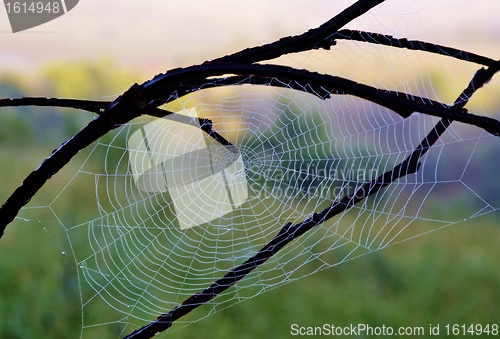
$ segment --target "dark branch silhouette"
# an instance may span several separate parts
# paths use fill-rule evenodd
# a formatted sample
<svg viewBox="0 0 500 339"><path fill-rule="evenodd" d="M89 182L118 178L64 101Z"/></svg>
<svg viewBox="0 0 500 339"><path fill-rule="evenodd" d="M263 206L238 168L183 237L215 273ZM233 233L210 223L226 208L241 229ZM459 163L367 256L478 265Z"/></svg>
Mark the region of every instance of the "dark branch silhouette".
<svg viewBox="0 0 500 339"><path fill-rule="evenodd" d="M141 115L148 115L160 118L173 113L159 107L164 104L194 92L209 88L247 84L272 86L292 89L314 95L324 100L330 98L331 94L356 96L385 107L406 118L415 112L436 116L442 118L405 160L381 175L361 185L354 192L333 203L327 208L314 214L296 225L289 223L282 227L275 237L251 258L234 268L203 291L193 295L167 313L161 315L154 321L128 335L128 339L151 338L156 334L169 328L173 322L212 299L243 278L289 243L318 225L345 211L399 179L418 171L421 159L446 130L453 120L475 126L495 135L500 135L500 121L488 117L471 114L464 108L472 95L490 79L499 69L500 62L483 56L452 48L415 40L409 40L376 33L340 29L354 19L362 15L384 0L360 0L324 24L299 36L287 37L266 45L251 48L198 65L175 69L159 75L141 85L135 84L113 102L66 99L36 98L0 99L0 107L13 106L48 106L74 108L92 112L99 115L74 136L59 147L35 170L29 175L0 208L0 238L7 226L45 183L49 179L62 168L80 151L108 132ZM452 106L425 98L405 93L376 88L336 76L276 65L255 64L287 54L322 48L329 49L340 39L357 41L438 54L480 64L489 68L479 70ZM203 117L197 117L201 129L218 142L234 152L238 152L237 148L215 130L210 120Z"/></svg>
<svg viewBox="0 0 500 339"><path fill-rule="evenodd" d="M422 51L445 56L455 58L461 60L475 63L495 69L500 69L500 61L499 61L473 53L449 47L417 40L409 40L405 38L396 38L390 35L354 30L343 29L333 34L330 38L337 40L348 40L364 42L398 48L403 48L415 51Z"/></svg>
<svg viewBox="0 0 500 339"><path fill-rule="evenodd" d="M73 99L46 98L34 97L25 97L23 98L12 98L0 99L0 107L12 107L27 106L50 107L72 108L79 109L99 114L110 104L110 102L104 101L93 101Z"/></svg>
<svg viewBox="0 0 500 339"><path fill-rule="evenodd" d="M227 62L250 63L274 59L286 54L295 53L309 50L322 48L329 49L331 44L328 40L329 36L334 33L354 19L360 16L386 0L359 0L336 16L319 27L311 30L298 36L286 37L272 43L252 48L246 49L236 53L213 60L211 63L220 62Z"/></svg>
<svg viewBox="0 0 500 339"><path fill-rule="evenodd" d="M201 86L210 87L222 84L243 84L243 80L240 76L235 79L236 83L231 83L230 78L221 80L205 79L209 77L233 73L247 75L248 83L253 84L252 78L259 84L265 84L265 79L269 85L277 85L295 82L294 87L307 92L309 83L312 89L321 87L324 95L322 98L327 98L326 93L347 94L362 98L385 107L397 113L404 118L415 112L451 119L483 128L491 134L498 135L500 131L500 122L495 119L468 113L466 109L457 107L452 107L440 102L406 93L377 88L352 81L344 78L276 65L244 64L226 63L228 64L215 64L195 66L182 69L177 69L159 76L150 82L144 83L144 91L150 91L154 98L173 88L179 96L191 93ZM193 81L195 86L179 81L184 77ZM190 75L201 76L201 83ZM214 81L214 85L207 84Z"/></svg>

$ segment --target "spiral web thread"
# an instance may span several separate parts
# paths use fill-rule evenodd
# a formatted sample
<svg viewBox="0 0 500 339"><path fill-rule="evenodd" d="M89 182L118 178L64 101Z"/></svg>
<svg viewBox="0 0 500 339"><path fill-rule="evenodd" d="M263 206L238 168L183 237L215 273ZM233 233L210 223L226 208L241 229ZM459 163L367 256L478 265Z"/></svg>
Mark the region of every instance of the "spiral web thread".
<svg viewBox="0 0 500 339"><path fill-rule="evenodd" d="M403 161L435 125L437 118L415 113L405 119L385 108L356 97L332 93L330 99L322 100L311 89L297 90L282 83L281 87L246 85L206 88L169 103L165 108L177 113L163 118L139 118L106 135L80 156L81 167L48 207L65 228L78 267L83 311L83 337L91 337L95 328L110 326L120 328L121 335L151 321L209 285L262 248L287 223L298 223ZM203 317L284 284L355 258L462 221L498 211L499 203L489 186L477 179L480 154L496 147L496 138L479 129L454 123L421 161L420 171L399 180L345 212L318 226L292 242L239 282L203 307ZM286 56L270 62L337 75L380 88L400 91L449 103L460 94L479 67L474 64L441 56L345 40L328 50L316 50ZM95 215L84 223L68 224L58 206L69 186L77 183L95 191ZM351 24L357 28L403 36L409 30L421 40L432 41L431 33L418 26L420 18L412 10L409 18L397 23L375 11ZM224 145L202 129L209 123L198 118L210 119L213 129L231 144ZM470 102L470 111L491 116L492 112L478 100ZM91 315L96 306L109 308L108 319L93 320ZM489 96L498 96L498 86L488 86L483 89ZM453 214L442 214L442 207L453 204ZM197 319L193 318L176 322L180 327Z"/></svg>

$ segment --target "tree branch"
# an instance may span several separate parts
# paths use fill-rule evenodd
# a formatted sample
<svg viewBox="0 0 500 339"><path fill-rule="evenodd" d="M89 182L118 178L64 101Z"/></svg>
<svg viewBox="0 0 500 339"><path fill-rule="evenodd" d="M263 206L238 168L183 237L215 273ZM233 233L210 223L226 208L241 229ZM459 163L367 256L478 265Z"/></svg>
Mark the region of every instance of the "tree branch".
<svg viewBox="0 0 500 339"><path fill-rule="evenodd" d="M444 46L437 44L425 42L418 40L409 40L405 38L395 38L390 35L354 30L344 29L334 33L331 38L338 40L348 40L357 41L392 47L409 49L415 51L422 51L454 58L465 61L471 62L490 67L495 70L500 70L500 61L462 50Z"/></svg>
<svg viewBox="0 0 500 339"><path fill-rule="evenodd" d="M479 127L494 135L500 135L500 122L495 119L468 113L466 109L457 107L451 107L443 103L429 99L405 93L376 88L340 77L317 73L302 69L300 70L285 66L277 65L223 63L221 64L209 64L177 69L159 75L149 82L144 83L144 91L157 104L160 97L172 97L166 102L203 88L214 87L218 85L229 84L234 80L234 85L241 85L246 81L253 84L252 79L256 78L256 82L260 84L266 83L284 87L289 83L294 83L293 87L305 91L309 88L314 89L322 88L321 98L325 98L327 93L337 93L353 95L388 108L405 118L415 112L451 119ZM236 74L240 76L233 78L209 79L212 77L221 76L227 74ZM168 94L173 92L177 93L175 97ZM492 67L491 71L496 72Z"/></svg>
<svg viewBox="0 0 500 339"><path fill-rule="evenodd" d="M276 58L286 54L300 52L312 49L325 48L329 48L331 41L325 44L325 40L332 34L356 18L364 14L386 0L360 0L355 3L316 29L312 29L300 35L296 36L286 37L272 43L243 50L239 52L207 62L208 63L233 62L244 63L252 63Z"/></svg>
<svg viewBox="0 0 500 339"><path fill-rule="evenodd" d="M4 99L0 99L0 107L11 107L28 106L51 107L55 107L72 108L84 110L94 113L100 114L110 103L109 101L93 101L73 99L46 98L38 97L25 97L23 98L18 98L12 99L8 98Z"/></svg>

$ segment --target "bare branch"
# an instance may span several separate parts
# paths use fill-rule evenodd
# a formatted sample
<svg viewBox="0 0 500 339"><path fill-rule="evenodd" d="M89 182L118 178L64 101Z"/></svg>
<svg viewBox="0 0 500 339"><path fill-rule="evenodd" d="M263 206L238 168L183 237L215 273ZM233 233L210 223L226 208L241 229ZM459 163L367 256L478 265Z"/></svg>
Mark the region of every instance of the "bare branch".
<svg viewBox="0 0 500 339"><path fill-rule="evenodd" d="M73 99L46 98L40 97L25 97L23 98L18 98L12 99L8 98L4 99L0 99L0 107L11 107L28 106L51 107L57 107L72 108L84 110L94 113L99 113L107 107L111 103L107 101L93 101Z"/></svg>
<svg viewBox="0 0 500 339"><path fill-rule="evenodd" d="M211 63L227 62L252 63L276 58L286 54L300 52L312 49L325 48L329 48L331 44L330 42L325 43L325 39L354 19L364 14L386 0L360 0L355 3L316 29L312 29L300 35L296 36L283 38L275 42L257 47L246 49L236 53L213 60Z"/></svg>
<svg viewBox="0 0 500 339"><path fill-rule="evenodd" d="M355 30L343 29L333 34L330 38L337 40L348 40L364 42L392 47L401 48L417 51L423 51L441 55L479 64L490 67L493 70L500 70L500 61L496 60L473 53L433 43L425 42L417 40L409 40L405 38L396 38L390 35Z"/></svg>
<svg viewBox="0 0 500 339"><path fill-rule="evenodd" d="M174 92L178 95L166 101L172 100L189 93L195 92L204 86L205 88L220 85L229 84L234 80L234 84L253 83L252 79L256 78L256 83L262 84L266 83L282 87L291 82L292 87L304 91L311 87L314 94L323 98L327 97L325 93L348 94L362 98L390 109L405 118L414 112L418 112L439 117L451 119L479 127L494 135L500 135L500 122L492 118L470 114L463 108L454 107L429 99L405 93L376 88L340 77L297 69L285 66L273 65L223 63L224 64L208 64L173 70L157 76L152 80L144 84L144 91L152 100L164 97L169 97L169 93ZM234 78L210 79L211 77L220 76L226 74L236 74L240 75ZM315 91L321 87L320 95ZM491 71L496 72L492 67Z"/></svg>

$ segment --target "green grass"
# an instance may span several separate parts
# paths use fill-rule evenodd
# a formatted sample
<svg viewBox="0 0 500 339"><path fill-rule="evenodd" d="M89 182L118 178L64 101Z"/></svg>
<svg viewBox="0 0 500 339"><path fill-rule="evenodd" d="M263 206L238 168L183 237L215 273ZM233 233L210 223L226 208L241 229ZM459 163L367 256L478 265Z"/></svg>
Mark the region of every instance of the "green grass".
<svg viewBox="0 0 500 339"><path fill-rule="evenodd" d="M500 273L497 260L500 256L498 221L484 216L388 248L345 263L262 294L191 325L171 333L170 338L193 338L202 335L206 338L254 338L258 337L289 338L291 323L303 326L321 326L326 323L341 326L362 323L372 326L422 326L427 329L430 324L493 324L500 318L498 285L500 287ZM58 226L50 222L51 211L40 209L35 216L44 222L25 222L18 220L9 226L0 244L0 338L78 338L81 330L81 310L75 264L67 245L65 232ZM86 199L82 199L78 185L68 196L67 214L76 213L91 203ZM105 319L109 310L105 306L86 315L97 321ZM24 173L14 170L3 174L9 177L9 189ZM117 338L118 328L97 331L100 337ZM17 157L17 163L32 163L32 157L23 160ZM195 320L196 311L185 320ZM3 150L5 157L9 151Z"/></svg>
<svg viewBox="0 0 500 339"><path fill-rule="evenodd" d="M500 255L498 219L486 216L468 221L367 255L274 289L212 315L187 327L175 324L168 338L291 338L290 325L321 326L326 323L341 326L363 323L372 326L421 326L455 324L491 324L500 322L500 272L497 259ZM53 207L68 226L90 219L90 211L95 211L95 197L91 181L78 181L71 185L57 201L57 205L50 204L78 168L73 161L59 174L33 199L30 206L46 206L39 209L22 211L19 218L9 226L0 242L0 338L79 338L81 332L82 310L80 295L96 294L89 290L81 291L76 264L66 233L52 211ZM0 146L0 201L4 200L22 181L57 145L35 146L31 143L19 144L14 140ZM105 322L111 310L101 302L86 310L85 317L90 322ZM86 337L115 338L119 336L120 325L86 330ZM456 203L461 197L451 197L444 210L436 205L435 218L459 213ZM84 253L88 246L87 234L83 233L79 238L73 238L72 246L76 253ZM212 306L205 305L186 317L184 321L194 321ZM85 168L92 172L103 172L103 163L92 162ZM300 273L315 270L313 263L301 268Z"/></svg>
<svg viewBox="0 0 500 339"><path fill-rule="evenodd" d="M195 337L202 333L205 338L239 337L244 338L291 338L290 326L295 323L301 326L321 326L326 323L341 326L363 323L372 326L424 326L427 330L430 324L440 324L442 329L446 324L496 324L500 318L498 285L500 287L500 274L497 260L500 250L497 245L498 230L493 219L483 223L458 225L348 262L268 292L171 334L171 338L188 338Z"/></svg>

